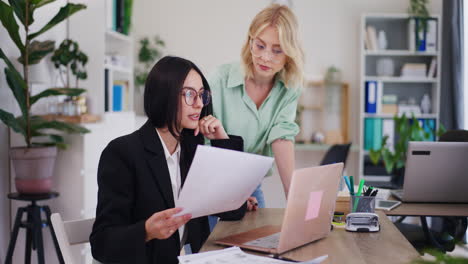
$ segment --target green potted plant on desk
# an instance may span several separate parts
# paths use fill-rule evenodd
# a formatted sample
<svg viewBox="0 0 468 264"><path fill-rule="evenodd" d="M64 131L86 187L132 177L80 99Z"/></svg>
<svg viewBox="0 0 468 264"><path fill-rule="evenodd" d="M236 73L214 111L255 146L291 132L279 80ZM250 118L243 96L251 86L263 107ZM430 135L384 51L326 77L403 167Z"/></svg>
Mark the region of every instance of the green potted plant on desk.
<svg viewBox="0 0 468 264"><path fill-rule="evenodd" d="M9 4L0 0L0 20L11 39L19 50L21 56L18 60L22 65L22 75L16 68L0 47L0 57L5 62L6 66L4 70L7 83L15 98L21 112L20 116L16 117L10 112L0 109L0 120L15 132L23 135L26 147L10 148L10 155L15 173L15 183L17 191L23 193L41 193L50 192L52 185L52 177L57 149L66 147L63 137L57 132L76 133L88 133L87 129L79 126L57 121L48 121L31 113L31 106L41 99L51 96L64 95L72 96L81 94L84 89L58 88L48 89L40 93L32 95L30 90L29 65L37 64L48 54L54 50L55 41L41 41L35 40L38 36L52 28L76 12L85 8L85 5L69 3L62 7L54 17L43 27L34 33L30 32L30 27L34 20L34 11L54 1L47 0L27 0L23 1L9 0ZM20 38L20 32L24 32L24 37ZM21 22L22 30L18 25L17 21Z"/></svg>
<svg viewBox="0 0 468 264"><path fill-rule="evenodd" d="M379 149L370 149L369 154L370 159L373 164L376 165L382 160L388 174L392 173L397 180L396 182L401 185L402 184L408 144L409 141L426 141L430 140L431 134L423 129L414 115L409 120L404 113L401 117L394 115L395 128L395 132L397 136L397 140L394 146L388 146L387 141L389 136L384 136L381 145ZM445 132L445 129L441 123L436 135L439 136Z"/></svg>

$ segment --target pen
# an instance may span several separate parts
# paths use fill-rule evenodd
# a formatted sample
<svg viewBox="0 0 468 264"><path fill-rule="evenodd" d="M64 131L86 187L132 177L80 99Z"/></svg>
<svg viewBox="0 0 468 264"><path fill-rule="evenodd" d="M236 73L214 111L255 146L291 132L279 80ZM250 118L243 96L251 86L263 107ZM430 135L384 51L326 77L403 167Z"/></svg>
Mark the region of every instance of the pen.
<svg viewBox="0 0 468 264"><path fill-rule="evenodd" d="M348 188L348 189L351 193L351 189L349 179L347 176L343 176L346 184Z"/></svg>
<svg viewBox="0 0 468 264"><path fill-rule="evenodd" d="M373 189L373 187L368 187L364 194L364 196L370 196L371 193Z"/></svg>
<svg viewBox="0 0 468 264"><path fill-rule="evenodd" d="M364 185L365 180L363 179L361 179L359 184L358 193L357 191L357 196L360 196L362 194L362 190Z"/></svg>
<svg viewBox="0 0 468 264"><path fill-rule="evenodd" d="M353 176L349 176L350 180L350 194L353 195L354 195L354 180Z"/></svg>
<svg viewBox="0 0 468 264"><path fill-rule="evenodd" d="M378 191L378 189L374 190L370 196L376 196Z"/></svg>

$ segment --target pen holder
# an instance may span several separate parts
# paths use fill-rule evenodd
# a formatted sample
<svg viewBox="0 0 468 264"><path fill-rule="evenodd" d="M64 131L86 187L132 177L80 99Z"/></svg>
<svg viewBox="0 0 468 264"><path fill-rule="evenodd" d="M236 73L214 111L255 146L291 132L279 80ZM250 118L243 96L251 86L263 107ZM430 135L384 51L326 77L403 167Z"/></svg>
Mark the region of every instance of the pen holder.
<svg viewBox="0 0 468 264"><path fill-rule="evenodd" d="M354 213L357 212L365 212L374 213L375 209L375 196L356 196L352 195L350 201L350 212Z"/></svg>

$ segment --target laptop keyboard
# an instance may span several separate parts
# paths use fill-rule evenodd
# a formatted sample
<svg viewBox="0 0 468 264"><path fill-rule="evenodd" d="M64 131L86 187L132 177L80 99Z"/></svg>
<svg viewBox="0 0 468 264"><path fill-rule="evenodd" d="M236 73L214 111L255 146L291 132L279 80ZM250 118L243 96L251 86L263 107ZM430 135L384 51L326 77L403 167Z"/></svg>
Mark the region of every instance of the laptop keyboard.
<svg viewBox="0 0 468 264"><path fill-rule="evenodd" d="M274 249L278 247L280 235L280 232L274 234L256 239L245 243L242 245L250 246L254 246L272 249Z"/></svg>
<svg viewBox="0 0 468 264"><path fill-rule="evenodd" d="M398 189L400 190L392 190L392 192L391 192L393 196L394 196L398 199L402 201L403 199L403 189Z"/></svg>

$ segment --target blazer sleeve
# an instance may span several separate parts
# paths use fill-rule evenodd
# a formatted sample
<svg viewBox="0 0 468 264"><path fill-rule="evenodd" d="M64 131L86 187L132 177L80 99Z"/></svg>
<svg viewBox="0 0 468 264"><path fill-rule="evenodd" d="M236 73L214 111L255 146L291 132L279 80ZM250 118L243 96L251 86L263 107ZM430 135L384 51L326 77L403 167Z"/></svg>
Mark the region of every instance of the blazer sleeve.
<svg viewBox="0 0 468 264"><path fill-rule="evenodd" d="M229 135L229 139L217 140L211 140L211 145L215 147L217 147L234 150L241 151L243 151L243 141L242 137L233 135ZM239 220L243 218L247 210L247 202L245 202L241 207L235 210L230 211L218 214L215 215L221 218L220 219L220 220L227 221L232 221Z"/></svg>
<svg viewBox="0 0 468 264"><path fill-rule="evenodd" d="M146 234L144 221L132 222L132 214L135 180L129 160L128 154L124 154L125 150L123 142L118 143L115 140L106 147L101 156L98 171L98 201L95 221L90 238L92 253L93 257L101 262L110 263L146 263L145 238Z"/></svg>

